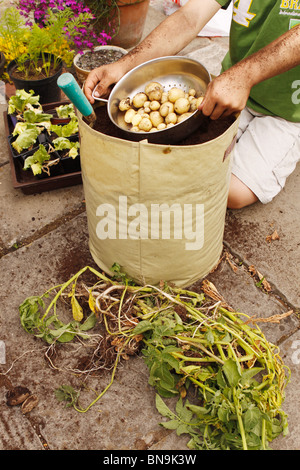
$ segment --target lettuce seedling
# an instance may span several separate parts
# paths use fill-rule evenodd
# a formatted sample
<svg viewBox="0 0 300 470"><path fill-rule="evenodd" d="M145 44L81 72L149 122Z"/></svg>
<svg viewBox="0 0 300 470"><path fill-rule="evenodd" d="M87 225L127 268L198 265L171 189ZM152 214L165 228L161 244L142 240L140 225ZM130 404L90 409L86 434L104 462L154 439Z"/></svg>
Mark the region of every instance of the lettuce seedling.
<svg viewBox="0 0 300 470"><path fill-rule="evenodd" d="M31 168L32 171L34 175L41 174L42 172L43 164L51 158L51 156L47 151L45 147L41 144L40 144L38 150L31 156L27 157L24 163L24 170Z"/></svg>
<svg viewBox="0 0 300 470"><path fill-rule="evenodd" d="M53 143L54 147L56 151L59 151L68 150L68 151L67 155L73 158L73 159L77 157L78 155L78 150L80 146L80 144L78 141L72 142L67 138L65 137L59 137L55 139L54 138Z"/></svg>
<svg viewBox="0 0 300 470"><path fill-rule="evenodd" d="M12 143L12 147L19 153L20 153L25 149L30 149L31 146L34 145L41 130L37 127L32 127L34 128L28 128L18 135L17 139L13 142Z"/></svg>
<svg viewBox="0 0 300 470"><path fill-rule="evenodd" d="M40 109L42 108L39 102L40 97L38 96L40 95L34 95L34 91L30 90L28 94L25 90L21 89L22 90L16 90L16 94L12 96L9 100L8 105L8 114L15 114L13 113L21 114L27 109L29 105L35 106L39 108Z"/></svg>

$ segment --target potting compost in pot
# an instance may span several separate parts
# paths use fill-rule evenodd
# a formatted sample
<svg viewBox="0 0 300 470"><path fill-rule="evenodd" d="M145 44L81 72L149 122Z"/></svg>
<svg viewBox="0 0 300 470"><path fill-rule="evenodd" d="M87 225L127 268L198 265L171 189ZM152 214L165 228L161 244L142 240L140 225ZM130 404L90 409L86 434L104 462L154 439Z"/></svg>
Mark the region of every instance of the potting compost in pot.
<svg viewBox="0 0 300 470"><path fill-rule="evenodd" d="M90 71L104 64L108 64L116 61L122 57L124 53L118 50L109 49L105 50L97 50L93 52L88 52L78 58L77 65L82 69Z"/></svg>
<svg viewBox="0 0 300 470"><path fill-rule="evenodd" d="M113 274L110 267L117 262L125 273L139 283L157 285L161 280L185 287L206 276L218 263L222 251L224 227L231 168L232 152L238 127L238 118L214 121L207 119L200 129L183 141L175 145L150 144L147 140L135 142L121 138L118 128L110 121L105 105L96 109L97 121L91 128L79 114L79 125L81 140L81 163L83 183L87 210L90 252L97 265L108 274Z"/></svg>

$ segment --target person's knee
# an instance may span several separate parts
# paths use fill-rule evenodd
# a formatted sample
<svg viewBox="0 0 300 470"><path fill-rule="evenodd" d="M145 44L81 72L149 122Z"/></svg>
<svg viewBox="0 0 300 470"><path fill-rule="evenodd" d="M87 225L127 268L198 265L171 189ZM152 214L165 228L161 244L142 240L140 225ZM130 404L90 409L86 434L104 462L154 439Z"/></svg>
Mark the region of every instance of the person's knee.
<svg viewBox="0 0 300 470"><path fill-rule="evenodd" d="M257 196L240 180L234 175L231 175L231 179L230 184L228 197L227 206L230 209L240 209L254 203L258 200Z"/></svg>
<svg viewBox="0 0 300 470"><path fill-rule="evenodd" d="M228 197L227 205L228 209L241 209L251 204L243 199L238 195L233 194L229 194Z"/></svg>

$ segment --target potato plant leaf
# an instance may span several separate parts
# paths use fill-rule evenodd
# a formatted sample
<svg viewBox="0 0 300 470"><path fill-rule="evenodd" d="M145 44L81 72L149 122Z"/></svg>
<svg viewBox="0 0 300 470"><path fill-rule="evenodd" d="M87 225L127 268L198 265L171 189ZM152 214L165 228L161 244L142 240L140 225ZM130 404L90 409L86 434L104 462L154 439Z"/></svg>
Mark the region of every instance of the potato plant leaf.
<svg viewBox="0 0 300 470"><path fill-rule="evenodd" d="M159 412L161 415L170 419L176 418L175 417L176 415L171 411L162 399L160 395L156 394L156 407Z"/></svg>
<svg viewBox="0 0 300 470"><path fill-rule="evenodd" d="M239 382L241 378L241 375L238 369L237 363L233 360L232 359L228 359L224 364L223 369L223 371L230 385L230 386L235 387Z"/></svg>
<svg viewBox="0 0 300 470"><path fill-rule="evenodd" d="M142 320L144 321L140 321L134 329L133 332L136 335L144 333L153 329L153 327L152 323L146 320Z"/></svg>
<svg viewBox="0 0 300 470"><path fill-rule="evenodd" d="M64 323L57 318L56 314L49 315L45 316L46 306L45 302L42 297L32 296L24 300L24 301L19 307L19 311L21 324L25 331L41 339L50 344L56 341L62 343L72 341L76 336L80 336L82 339L89 338L86 332L94 327L97 321L95 314L93 313L87 317L83 324L75 320L68 323Z"/></svg>
<svg viewBox="0 0 300 470"><path fill-rule="evenodd" d="M255 406L250 406L252 407L248 408L244 414L244 423L245 429L246 431L250 431L254 429L254 428L258 426L260 430L261 426L262 418L262 414L260 410Z"/></svg>
<svg viewBox="0 0 300 470"><path fill-rule="evenodd" d="M50 343L56 341L66 341L75 336L87 337L86 330L95 324L97 310L91 296L113 291L112 304L107 303L108 310L113 304L114 311L118 313L118 331L114 329L116 325L114 314L111 325L108 314L104 321L108 335L114 331L114 345L143 344L142 354L149 371L149 382L156 390L156 408L166 418L160 425L177 433L189 435L188 448L195 450L269 450L269 443L280 434L286 435L288 431L287 416L280 407L284 397L284 389L289 380L289 370L283 363L278 353L278 348L267 341L263 334L257 327L251 328L240 313L229 311L220 306L213 313L204 307L202 295L171 287L161 283L159 288L135 286L120 270L119 264L114 266L119 280L110 280L102 273L97 273L98 282L91 289L84 285L77 289L78 276L88 269L95 273L93 268L86 267L74 276L56 293L49 307L45 306L44 297L29 297L20 307L21 323L25 330ZM64 304L68 299L74 316L82 319L65 324L56 315L56 302L64 291ZM178 397L174 412L168 407L162 398ZM83 411L87 411L105 392L112 383L117 365L116 361L111 381L104 391ZM71 390L61 390L77 410ZM83 323L83 301L92 313ZM137 312L136 317L130 318L128 304L131 312ZM193 402L188 401L190 389Z"/></svg>
<svg viewBox="0 0 300 470"><path fill-rule="evenodd" d="M55 391L55 395L58 400L61 401L65 402L65 406L68 407L75 406L73 405L77 403L79 396L79 392L75 390L72 386L68 385L63 385L56 389Z"/></svg>
<svg viewBox="0 0 300 470"><path fill-rule="evenodd" d="M91 329L95 326L97 322L97 318L95 314L93 313L90 315L89 315L83 323L81 323L79 327L80 331L87 331Z"/></svg>
<svg viewBox="0 0 300 470"><path fill-rule="evenodd" d="M72 310L72 312L74 320L80 322L83 318L83 312L82 308L74 295L71 300Z"/></svg>

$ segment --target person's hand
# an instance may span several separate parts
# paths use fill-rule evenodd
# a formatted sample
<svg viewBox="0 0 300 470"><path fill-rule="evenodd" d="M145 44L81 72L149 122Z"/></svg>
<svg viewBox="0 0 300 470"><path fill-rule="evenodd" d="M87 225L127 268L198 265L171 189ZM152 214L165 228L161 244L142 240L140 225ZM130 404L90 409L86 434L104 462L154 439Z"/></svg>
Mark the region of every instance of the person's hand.
<svg viewBox="0 0 300 470"><path fill-rule="evenodd" d="M208 116L213 120L224 117L226 117L245 108L251 89L251 82L250 77L245 76L240 67L232 67L211 81L208 86L203 100L199 108L201 109L204 115Z"/></svg>
<svg viewBox="0 0 300 470"><path fill-rule="evenodd" d="M88 76L84 84L84 93L92 105L95 101L92 95L95 88L95 96L106 98L109 96L111 89L111 85L115 84L122 76L120 69L112 64L99 67L91 71Z"/></svg>

